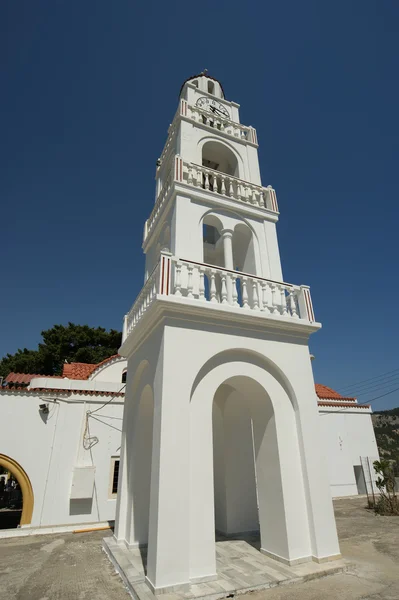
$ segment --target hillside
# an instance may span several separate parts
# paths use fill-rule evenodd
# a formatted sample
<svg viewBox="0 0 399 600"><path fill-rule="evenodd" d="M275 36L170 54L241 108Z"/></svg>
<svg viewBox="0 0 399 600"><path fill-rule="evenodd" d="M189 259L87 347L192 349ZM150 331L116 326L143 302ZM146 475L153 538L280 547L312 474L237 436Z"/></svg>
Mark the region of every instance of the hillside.
<svg viewBox="0 0 399 600"><path fill-rule="evenodd" d="M391 459L396 461L396 468L399 469L399 407L394 409L383 411L374 412L372 417L377 443L381 458Z"/></svg>

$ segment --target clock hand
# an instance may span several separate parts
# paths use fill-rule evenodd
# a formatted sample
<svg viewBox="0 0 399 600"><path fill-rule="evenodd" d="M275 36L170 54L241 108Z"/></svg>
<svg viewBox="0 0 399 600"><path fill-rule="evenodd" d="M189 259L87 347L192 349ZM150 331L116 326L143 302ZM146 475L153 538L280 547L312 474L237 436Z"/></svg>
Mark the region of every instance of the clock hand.
<svg viewBox="0 0 399 600"><path fill-rule="evenodd" d="M218 109L214 107L212 108L214 108L214 112L217 113L225 118L226 118L226 116L223 112Z"/></svg>

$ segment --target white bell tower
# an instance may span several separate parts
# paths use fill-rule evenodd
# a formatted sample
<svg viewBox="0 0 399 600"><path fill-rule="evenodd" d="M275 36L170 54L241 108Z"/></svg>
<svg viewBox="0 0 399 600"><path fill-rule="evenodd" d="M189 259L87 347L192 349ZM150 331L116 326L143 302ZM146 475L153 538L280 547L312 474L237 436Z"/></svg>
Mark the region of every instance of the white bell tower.
<svg viewBox="0 0 399 600"><path fill-rule="evenodd" d="M274 188L262 185L257 152L258 144L255 128L240 124L238 103L226 101L221 83L204 73L188 79L181 88L177 111L169 128L167 142L157 163L155 205L145 224L143 246L146 257L144 286L124 321L122 353L129 360L123 429L115 538L122 547L148 546L146 581L155 594L216 578L215 530L227 536L260 529L261 552L290 566L304 561L324 562L340 555L329 488L318 431L318 412L307 338L321 327L314 317L309 287L284 283L276 234L279 212Z"/></svg>

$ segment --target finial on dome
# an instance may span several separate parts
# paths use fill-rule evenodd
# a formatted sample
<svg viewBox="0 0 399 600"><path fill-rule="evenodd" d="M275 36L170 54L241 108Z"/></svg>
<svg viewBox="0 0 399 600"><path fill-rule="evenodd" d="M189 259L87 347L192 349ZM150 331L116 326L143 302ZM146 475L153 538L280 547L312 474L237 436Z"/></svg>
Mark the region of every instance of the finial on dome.
<svg viewBox="0 0 399 600"><path fill-rule="evenodd" d="M207 76L205 75L208 73L208 69L204 69L201 73L201 75Z"/></svg>

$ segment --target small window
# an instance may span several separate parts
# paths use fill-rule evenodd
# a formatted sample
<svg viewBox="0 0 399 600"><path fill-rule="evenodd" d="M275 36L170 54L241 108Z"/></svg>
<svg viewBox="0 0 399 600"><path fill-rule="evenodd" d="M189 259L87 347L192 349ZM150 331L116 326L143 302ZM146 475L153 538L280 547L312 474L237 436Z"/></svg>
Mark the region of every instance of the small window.
<svg viewBox="0 0 399 600"><path fill-rule="evenodd" d="M198 80L193 80L192 83L197 89L198 87Z"/></svg>
<svg viewBox="0 0 399 600"><path fill-rule="evenodd" d="M213 82L209 80L208 79L208 83L207 85L208 89L208 93L213 94L214 94L214 89L215 87Z"/></svg>
<svg viewBox="0 0 399 600"><path fill-rule="evenodd" d="M122 373L122 377L121 381L122 383L126 383L127 375L127 371L125 371Z"/></svg>
<svg viewBox="0 0 399 600"><path fill-rule="evenodd" d="M111 457L111 470L110 475L109 498L115 498L117 494L118 485L119 471L119 466L120 460L119 456L117 457Z"/></svg>

